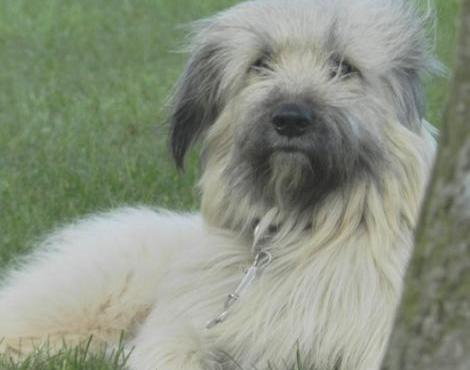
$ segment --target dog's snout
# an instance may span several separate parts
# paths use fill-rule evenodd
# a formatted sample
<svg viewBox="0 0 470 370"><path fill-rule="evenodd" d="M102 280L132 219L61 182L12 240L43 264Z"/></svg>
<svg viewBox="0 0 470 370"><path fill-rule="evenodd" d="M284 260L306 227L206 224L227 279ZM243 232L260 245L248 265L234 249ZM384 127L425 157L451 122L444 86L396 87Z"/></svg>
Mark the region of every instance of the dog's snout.
<svg viewBox="0 0 470 370"><path fill-rule="evenodd" d="M314 118L310 109L301 105L293 103L287 103L281 105L275 112L272 117L272 123L278 134L288 137L295 137L302 136L314 122Z"/></svg>

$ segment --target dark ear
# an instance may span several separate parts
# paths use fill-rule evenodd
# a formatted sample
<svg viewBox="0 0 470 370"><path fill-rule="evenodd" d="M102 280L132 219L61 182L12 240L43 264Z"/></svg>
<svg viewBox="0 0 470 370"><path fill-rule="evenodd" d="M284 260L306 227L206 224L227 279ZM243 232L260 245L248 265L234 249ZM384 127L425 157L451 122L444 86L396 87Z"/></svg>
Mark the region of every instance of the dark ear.
<svg viewBox="0 0 470 370"><path fill-rule="evenodd" d="M222 63L219 57L221 48L213 44L205 44L194 50L185 70L178 83L171 103L169 121L171 129L171 147L174 160L181 170L184 166L184 160L187 150L216 119L221 109L220 90L222 71Z"/></svg>

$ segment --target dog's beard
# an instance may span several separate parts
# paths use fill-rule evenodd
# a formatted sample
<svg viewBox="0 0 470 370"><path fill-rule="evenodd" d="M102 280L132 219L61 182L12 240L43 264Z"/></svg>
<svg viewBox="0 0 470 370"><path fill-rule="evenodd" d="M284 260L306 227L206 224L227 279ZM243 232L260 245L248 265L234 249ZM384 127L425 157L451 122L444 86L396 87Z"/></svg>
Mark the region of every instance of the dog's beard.
<svg viewBox="0 0 470 370"><path fill-rule="evenodd" d="M236 165L231 166L226 173L232 190L243 196L249 196L251 204L261 204L264 209L278 208L281 212L290 214L295 213L299 214L305 211L310 211L316 206L330 193L336 190L346 180L344 176L346 172L339 166L340 158L333 158L332 153L326 153L327 148L324 146L307 150L293 146L288 149L267 149L261 150L261 145L257 151L253 151L254 155L248 157L244 156L237 158Z"/></svg>
<svg viewBox="0 0 470 370"><path fill-rule="evenodd" d="M270 170L265 189L272 194L274 203L284 210L301 212L304 211L310 211L315 207L320 205L323 199L336 190L348 180L344 177L345 173L336 162L336 159L320 150L319 152L312 151L308 155L301 151L276 151L271 154L269 162Z"/></svg>
<svg viewBox="0 0 470 370"><path fill-rule="evenodd" d="M302 152L288 152L280 151L272 154L269 161L269 165L270 169L267 187L271 191L275 203L279 205L281 209L289 208L293 204L299 203L308 189L308 184L312 182L314 175L310 160Z"/></svg>
<svg viewBox="0 0 470 370"><path fill-rule="evenodd" d="M242 167L238 165L238 169L243 168L244 175L238 177L239 172L235 169L234 175L243 180L242 184L245 192L252 193L253 202L263 201L266 207L275 206L290 213L294 212L311 211L314 207L319 206L323 199L347 182L354 164L354 151L346 149L344 152L337 141L321 136L302 143L292 143L288 146L279 146L254 142L254 146L257 150L245 151L240 160L245 163Z"/></svg>

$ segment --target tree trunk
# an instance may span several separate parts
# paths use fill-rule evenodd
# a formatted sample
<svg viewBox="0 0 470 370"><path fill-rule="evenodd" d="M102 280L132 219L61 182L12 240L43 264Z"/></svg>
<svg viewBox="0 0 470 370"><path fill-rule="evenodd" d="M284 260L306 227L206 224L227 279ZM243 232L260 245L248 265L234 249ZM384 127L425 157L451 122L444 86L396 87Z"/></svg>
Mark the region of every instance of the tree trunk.
<svg viewBox="0 0 470 370"><path fill-rule="evenodd" d="M407 276L404 295L383 367L388 370L470 370L470 364L470 0L462 0L461 12L460 37L455 76L440 141L440 148L433 177L416 237L416 249Z"/></svg>

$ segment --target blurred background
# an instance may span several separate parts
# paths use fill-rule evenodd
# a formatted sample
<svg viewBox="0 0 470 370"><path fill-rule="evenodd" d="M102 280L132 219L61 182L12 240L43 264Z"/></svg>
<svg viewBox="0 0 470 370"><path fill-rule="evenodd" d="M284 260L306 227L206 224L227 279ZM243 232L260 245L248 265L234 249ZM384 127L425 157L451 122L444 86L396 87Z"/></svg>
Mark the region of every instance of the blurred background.
<svg viewBox="0 0 470 370"><path fill-rule="evenodd" d="M50 229L91 212L104 211L117 206L143 204L180 210L197 209L198 193L195 185L198 173L197 155L190 155L186 172L180 175L174 168L167 147L164 104L187 58L179 51L184 44L184 24L237 3L233 0L115 0L0 0L0 269L13 257L25 252ZM437 28L436 51L441 61L451 70L455 51L455 27L459 0L431 0L436 9L438 21ZM426 79L429 120L438 126L446 103L448 78Z"/></svg>

